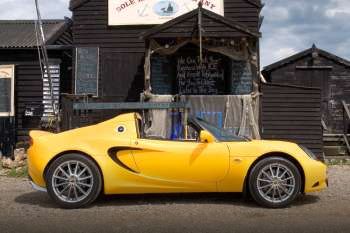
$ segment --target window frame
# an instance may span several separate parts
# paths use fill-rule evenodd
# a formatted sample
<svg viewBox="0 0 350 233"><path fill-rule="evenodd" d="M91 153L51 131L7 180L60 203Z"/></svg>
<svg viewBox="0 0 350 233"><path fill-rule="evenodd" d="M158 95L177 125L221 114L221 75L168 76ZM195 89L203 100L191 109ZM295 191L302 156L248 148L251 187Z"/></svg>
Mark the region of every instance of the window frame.
<svg viewBox="0 0 350 233"><path fill-rule="evenodd" d="M3 69L11 69L12 75L11 73L11 77L9 77L11 80L11 101L10 106L11 104L10 111L8 112L0 112L0 117L13 117L15 114L15 94L14 96L15 88L15 66L14 64L11 64L7 65L0 65L0 70ZM7 78L6 76L5 78Z"/></svg>
<svg viewBox="0 0 350 233"><path fill-rule="evenodd" d="M100 93L99 92L99 86L100 64L100 47L88 46L90 47L77 47L76 46L74 55L75 55L74 78L74 93L77 95L91 95L96 98L99 97ZM96 66L96 96L95 93L77 93L77 88L78 70L79 64L80 64L78 60L78 50L82 50L80 49L97 49Z"/></svg>

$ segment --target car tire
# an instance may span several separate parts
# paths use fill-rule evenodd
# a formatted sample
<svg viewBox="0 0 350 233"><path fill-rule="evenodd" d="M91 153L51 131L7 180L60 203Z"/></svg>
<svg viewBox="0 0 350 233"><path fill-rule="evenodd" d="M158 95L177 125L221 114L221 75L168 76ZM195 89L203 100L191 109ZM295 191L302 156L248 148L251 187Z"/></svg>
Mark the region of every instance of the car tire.
<svg viewBox="0 0 350 233"><path fill-rule="evenodd" d="M72 209L85 207L95 201L102 189L102 179L99 168L97 166L91 159L86 156L79 154L66 154L61 156L52 162L49 167L46 174L46 181L48 194L61 208Z"/></svg>
<svg viewBox="0 0 350 233"><path fill-rule="evenodd" d="M259 205L269 208L282 208L286 207L292 203L301 191L302 181L300 173L297 167L290 161L281 157L269 157L258 162L252 169L249 176L249 190L252 197Z"/></svg>

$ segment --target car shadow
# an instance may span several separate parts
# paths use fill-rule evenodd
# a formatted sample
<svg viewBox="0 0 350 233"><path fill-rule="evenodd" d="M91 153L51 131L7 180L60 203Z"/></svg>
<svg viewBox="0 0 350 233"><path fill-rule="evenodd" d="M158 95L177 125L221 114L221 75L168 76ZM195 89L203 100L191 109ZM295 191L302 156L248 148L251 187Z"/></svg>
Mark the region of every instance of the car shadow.
<svg viewBox="0 0 350 233"><path fill-rule="evenodd" d="M16 203L23 204L38 206L45 208L57 208L57 206L51 199L48 195L48 194L44 192L33 191L31 192L22 194L16 197L15 198L14 200Z"/></svg>
<svg viewBox="0 0 350 233"><path fill-rule="evenodd" d="M161 205L178 204L214 204L223 205L221 204L236 206L242 206L250 208L261 208L250 197L246 197L242 194L238 193L183 193L179 194L144 194L122 195L102 195L92 204L85 208L119 206ZM15 198L16 203L39 206L43 208L59 208L50 198L47 193L33 191L33 192L22 194ZM321 199L317 196L311 195L300 195L290 207L298 206L302 206L317 203Z"/></svg>

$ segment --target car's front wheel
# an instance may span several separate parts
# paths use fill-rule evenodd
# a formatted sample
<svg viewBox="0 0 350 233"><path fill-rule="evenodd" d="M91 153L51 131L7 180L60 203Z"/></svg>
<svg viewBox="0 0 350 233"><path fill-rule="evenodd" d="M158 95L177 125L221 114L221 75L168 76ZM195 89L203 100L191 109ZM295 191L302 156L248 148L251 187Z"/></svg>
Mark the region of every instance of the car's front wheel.
<svg viewBox="0 0 350 233"><path fill-rule="evenodd" d="M290 161L284 158L280 157L270 157L260 161L255 165L251 171L249 178L249 188L251 195L256 202L261 205L266 207L273 208L282 208L287 206L293 202L301 190L301 182L302 182L300 173L297 167Z"/></svg>
<svg viewBox="0 0 350 233"><path fill-rule="evenodd" d="M53 161L48 170L46 175L47 191L51 198L63 208L81 208L93 202L99 196L102 186L102 179L98 168L95 163L85 156L78 154L66 154Z"/></svg>

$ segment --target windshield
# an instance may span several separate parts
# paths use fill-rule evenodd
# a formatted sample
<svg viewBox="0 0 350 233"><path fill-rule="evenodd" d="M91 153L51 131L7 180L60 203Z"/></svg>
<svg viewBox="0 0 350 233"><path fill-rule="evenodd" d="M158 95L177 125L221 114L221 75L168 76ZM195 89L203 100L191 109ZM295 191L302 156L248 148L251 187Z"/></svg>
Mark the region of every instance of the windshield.
<svg viewBox="0 0 350 233"><path fill-rule="evenodd" d="M200 118L196 118L196 120L200 126L211 133L217 140L222 141L245 141L249 139L242 137L238 136L232 132L231 132L228 130L223 129L219 128L204 120Z"/></svg>

